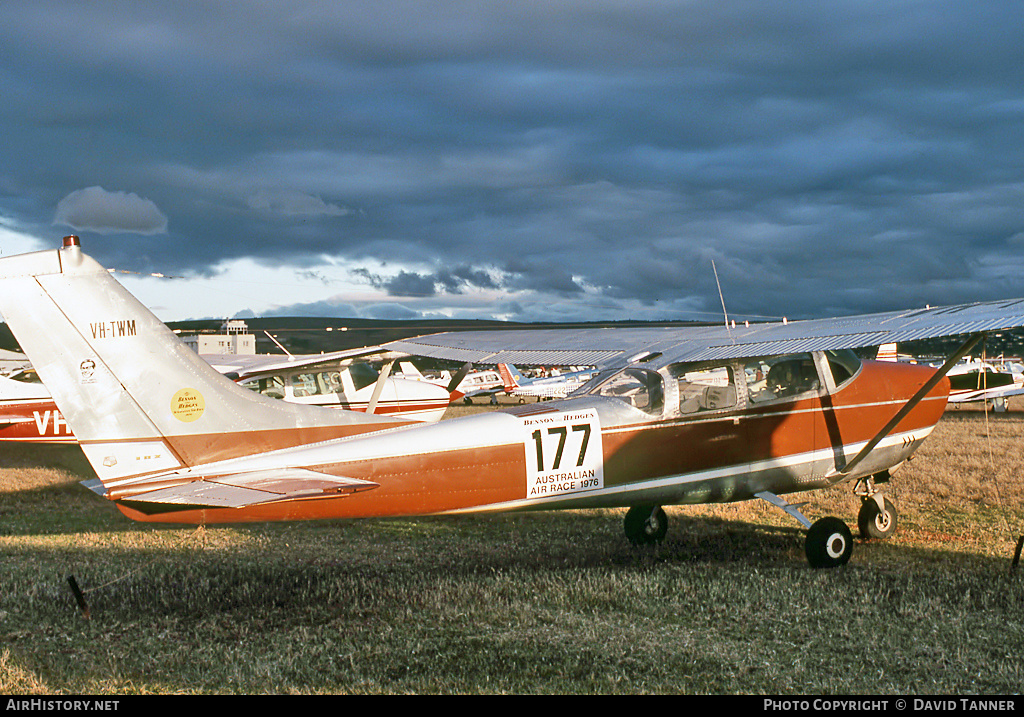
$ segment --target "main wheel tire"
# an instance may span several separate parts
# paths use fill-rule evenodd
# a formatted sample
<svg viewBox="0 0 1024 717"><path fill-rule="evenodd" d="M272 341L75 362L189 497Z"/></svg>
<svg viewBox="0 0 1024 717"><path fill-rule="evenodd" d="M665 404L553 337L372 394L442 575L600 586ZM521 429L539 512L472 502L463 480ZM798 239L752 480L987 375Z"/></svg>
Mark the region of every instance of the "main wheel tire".
<svg viewBox="0 0 1024 717"><path fill-rule="evenodd" d="M861 537L865 539L888 539L895 533L897 522L895 507L888 498L884 499L885 511L881 510L874 499L869 498L864 500L858 515L858 525Z"/></svg>
<svg viewBox="0 0 1024 717"><path fill-rule="evenodd" d="M646 545L660 543L664 538L667 532L668 524L667 516L661 507L655 506L636 506L629 509L624 520L624 530L629 541L635 545Z"/></svg>
<svg viewBox="0 0 1024 717"><path fill-rule="evenodd" d="M817 521L809 528L805 543L805 551L809 564L814 568L832 568L846 564L850 558L853 546L852 533L843 521L834 517L826 517Z"/></svg>

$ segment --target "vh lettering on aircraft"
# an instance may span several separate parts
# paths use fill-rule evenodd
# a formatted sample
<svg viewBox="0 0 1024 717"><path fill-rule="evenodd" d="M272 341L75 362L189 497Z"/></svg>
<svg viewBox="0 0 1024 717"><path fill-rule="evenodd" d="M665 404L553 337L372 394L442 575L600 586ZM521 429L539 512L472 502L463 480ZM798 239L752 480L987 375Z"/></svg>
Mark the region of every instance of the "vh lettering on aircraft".
<svg viewBox="0 0 1024 717"><path fill-rule="evenodd" d="M91 323L89 324L93 339L119 338L136 336L136 332L135 321L130 319Z"/></svg>
<svg viewBox="0 0 1024 717"><path fill-rule="evenodd" d="M39 436L52 436L56 438L65 437L69 437L73 434L66 422L58 411L45 410L43 411L33 411L34 423Z"/></svg>
<svg viewBox="0 0 1024 717"><path fill-rule="evenodd" d="M669 524L662 506L760 499L786 512L804 526L806 559L814 567L837 567L851 559L852 530L838 517L809 518L782 496L847 484L862 501L856 520L864 539L887 539L896 528L896 508L881 488L929 435L946 407L951 385L945 374L989 332L1024 327L1024 299L849 317L743 326L467 332L426 336L386 344L389 351L481 365L513 364L594 366L599 372L567 397L430 423L376 413L388 372L366 377L366 412L281 401L268 395L277 383L250 391L219 372L190 349L80 248L78 237L66 237L62 249L0 258L0 312L39 374L98 476L87 485L135 521L200 524L550 509L625 508L624 530L631 543L663 541ZM940 368L860 359L851 349L939 336L963 336L961 345ZM12 429L33 418L6 414L0 421ZM301 377L289 386L311 390L315 382ZM95 362L90 381L81 380L87 361ZM96 316L124 317L116 322L96 322Z"/></svg>
<svg viewBox="0 0 1024 717"><path fill-rule="evenodd" d="M555 412L522 418L525 435L527 478L527 498L534 499L598 490L604 488L603 471L603 456L599 416L595 410Z"/></svg>

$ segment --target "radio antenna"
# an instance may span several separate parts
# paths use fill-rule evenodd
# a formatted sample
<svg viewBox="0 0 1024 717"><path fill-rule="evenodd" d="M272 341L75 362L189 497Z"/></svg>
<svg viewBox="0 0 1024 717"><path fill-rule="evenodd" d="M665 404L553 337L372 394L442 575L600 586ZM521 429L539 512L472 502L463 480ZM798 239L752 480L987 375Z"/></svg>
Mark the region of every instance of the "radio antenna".
<svg viewBox="0 0 1024 717"><path fill-rule="evenodd" d="M714 260L712 260L712 266L715 277L719 295L722 306L726 329L731 338L731 332L729 320L724 301L724 297L722 291Z"/></svg>

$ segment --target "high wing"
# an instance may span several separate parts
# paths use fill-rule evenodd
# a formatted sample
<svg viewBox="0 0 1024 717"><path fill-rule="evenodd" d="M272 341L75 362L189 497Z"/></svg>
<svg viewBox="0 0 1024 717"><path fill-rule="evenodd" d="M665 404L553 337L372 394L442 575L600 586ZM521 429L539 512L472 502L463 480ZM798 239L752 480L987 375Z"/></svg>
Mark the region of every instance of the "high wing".
<svg viewBox="0 0 1024 717"><path fill-rule="evenodd" d="M1024 325L1024 298L834 318L728 326L642 327L476 331L442 333L387 343L384 347L416 355L483 364L514 363L538 365L585 365L606 366L656 358L658 363L695 362L802 352L860 348L891 343L1009 329Z"/></svg>

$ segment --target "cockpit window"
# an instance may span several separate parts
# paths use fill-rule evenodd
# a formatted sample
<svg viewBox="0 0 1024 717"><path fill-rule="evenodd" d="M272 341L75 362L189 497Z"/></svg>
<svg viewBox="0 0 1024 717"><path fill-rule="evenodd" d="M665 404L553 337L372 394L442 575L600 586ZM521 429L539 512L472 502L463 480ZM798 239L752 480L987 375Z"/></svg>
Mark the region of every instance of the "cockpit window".
<svg viewBox="0 0 1024 717"><path fill-rule="evenodd" d="M792 397L805 392L820 390L821 385L816 367L810 354L796 354L757 359L746 362L744 369L746 375L749 400L755 404Z"/></svg>
<svg viewBox="0 0 1024 717"><path fill-rule="evenodd" d="M647 413L660 415L664 407L664 396L663 379L657 372L635 368L627 368L598 385L594 392L598 395L616 398Z"/></svg>

